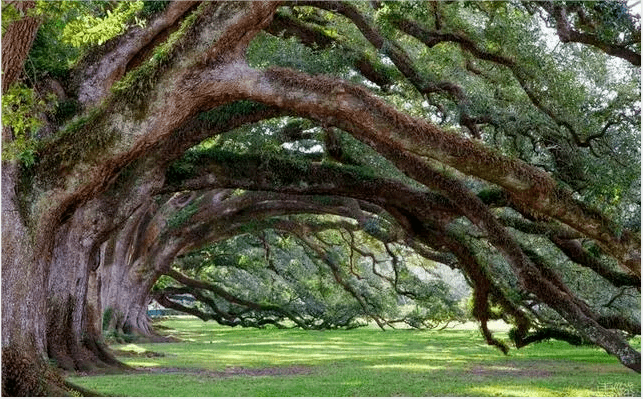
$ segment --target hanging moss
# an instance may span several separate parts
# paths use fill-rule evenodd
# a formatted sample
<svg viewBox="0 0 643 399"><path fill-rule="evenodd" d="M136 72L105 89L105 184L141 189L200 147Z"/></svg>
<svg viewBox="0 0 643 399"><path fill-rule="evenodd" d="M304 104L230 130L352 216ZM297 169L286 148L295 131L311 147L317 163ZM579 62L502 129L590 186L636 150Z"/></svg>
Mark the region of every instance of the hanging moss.
<svg viewBox="0 0 643 399"><path fill-rule="evenodd" d="M179 185L185 181L198 176L203 173L212 172L234 179L246 179L250 181L256 180L258 173L264 173L270 184L276 187L301 184L311 172L311 167L321 167L324 174L330 177L336 175L347 176L358 181L370 181L378 177L370 167L347 165L331 162L325 162L321 164L313 164L307 158L289 157L280 155L256 154L241 154L213 147L206 149L194 149L185 153L183 157L172 164L166 172L166 182L170 185Z"/></svg>

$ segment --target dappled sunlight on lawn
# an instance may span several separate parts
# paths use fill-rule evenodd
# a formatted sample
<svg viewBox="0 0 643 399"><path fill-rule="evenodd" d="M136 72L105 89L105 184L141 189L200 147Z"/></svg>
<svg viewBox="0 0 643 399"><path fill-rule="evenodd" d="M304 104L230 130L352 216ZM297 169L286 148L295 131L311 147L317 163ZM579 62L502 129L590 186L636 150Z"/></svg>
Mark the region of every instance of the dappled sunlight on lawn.
<svg viewBox="0 0 643 399"><path fill-rule="evenodd" d="M640 376L626 369L603 351L588 347L576 347L560 342L546 342L510 352L508 357L485 343L476 328L437 331L360 329L347 331L318 331L228 328L194 319L164 320L165 331L183 340L179 342L114 345L113 349L120 351L119 359L134 367L145 368L130 375L74 377L71 381L111 395L122 396L540 396L612 396L614 392L640 392ZM291 370L299 371L285 374L272 370ZM507 339L502 332L496 336Z"/></svg>
<svg viewBox="0 0 643 399"><path fill-rule="evenodd" d="M123 351L134 351L132 352L142 353L146 351L146 349L141 346L134 344L125 344L127 345L118 346L118 350L119 349Z"/></svg>
<svg viewBox="0 0 643 399"><path fill-rule="evenodd" d="M469 388L467 391L468 394L474 396L499 396L522 397L557 397L561 396L582 397L596 396L597 392L586 389L563 389L562 391L558 389L554 390L543 387L537 387L525 385L501 384L496 385L482 386Z"/></svg>
<svg viewBox="0 0 643 399"><path fill-rule="evenodd" d="M139 360L135 360L133 361L127 361L127 365L134 367L161 367L162 365L163 364L153 361Z"/></svg>
<svg viewBox="0 0 643 399"><path fill-rule="evenodd" d="M254 342L237 342L223 341L219 341L222 342L229 342L229 346L235 347L246 346L266 346L264 345L273 346L296 345L296 342L292 341L276 341Z"/></svg>

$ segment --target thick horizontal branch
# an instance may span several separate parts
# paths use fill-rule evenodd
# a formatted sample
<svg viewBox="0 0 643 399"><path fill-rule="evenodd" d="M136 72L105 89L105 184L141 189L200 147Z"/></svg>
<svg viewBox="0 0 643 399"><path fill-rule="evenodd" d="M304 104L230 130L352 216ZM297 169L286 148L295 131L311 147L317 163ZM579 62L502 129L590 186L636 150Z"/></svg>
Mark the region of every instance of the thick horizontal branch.
<svg viewBox="0 0 643 399"><path fill-rule="evenodd" d="M607 280L616 287L629 286L640 288L640 278L636 276L616 271L599 259L588 252L576 239L583 238L578 233L562 226L556 226L550 223L536 222L531 222L518 217L513 217L503 214L498 217L506 226L514 228L525 233L545 236L567 256L571 260L577 264L589 268Z"/></svg>
<svg viewBox="0 0 643 399"><path fill-rule="evenodd" d="M592 255L576 240L565 239L554 235L551 240L569 259L578 264L589 268L607 280L616 287L628 286L635 287L640 290L641 282L640 277L616 271L596 257Z"/></svg>
<svg viewBox="0 0 643 399"><path fill-rule="evenodd" d="M244 78L227 87L237 90L239 96L289 109L301 116L316 119L328 125L334 125L347 131L377 150L410 176L425 184L433 184L423 174L426 169L419 166L427 163L421 157L431 158L453 167L466 174L478 177L503 187L512 194L512 202L558 220L594 239L602 245L626 267L636 274L640 274L640 266L632 252L639 252L640 244L634 237L626 234L619 236L609 227L611 223L602 215L574 199L571 192L559 187L551 176L539 169L518 160L507 158L491 151L480 144L442 130L424 120L410 117L395 110L362 88L345 83L340 80L319 76L314 78L292 70L276 68L263 72L246 69L241 75L241 66L236 65L231 73ZM411 155L416 158L413 171L401 166L402 159Z"/></svg>

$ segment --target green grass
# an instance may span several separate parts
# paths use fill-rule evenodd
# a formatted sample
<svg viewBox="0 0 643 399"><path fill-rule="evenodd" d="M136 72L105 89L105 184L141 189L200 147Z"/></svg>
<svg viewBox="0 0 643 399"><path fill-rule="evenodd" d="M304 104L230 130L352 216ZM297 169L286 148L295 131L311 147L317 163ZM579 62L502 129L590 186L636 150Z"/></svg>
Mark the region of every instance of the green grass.
<svg viewBox="0 0 643 399"><path fill-rule="evenodd" d="M119 358L131 366L151 368L156 370L114 375L71 377L69 381L108 395L125 396L640 396L641 376L621 366L616 359L597 348L572 346L558 342L548 342L513 351L507 356L485 344L474 325L440 331L390 330L385 332L369 328L346 331L317 331L229 328L191 318L174 318L161 322L165 332L183 340L176 343L115 345L114 349L136 352L140 355ZM163 357L144 357L150 352L162 353Z"/></svg>

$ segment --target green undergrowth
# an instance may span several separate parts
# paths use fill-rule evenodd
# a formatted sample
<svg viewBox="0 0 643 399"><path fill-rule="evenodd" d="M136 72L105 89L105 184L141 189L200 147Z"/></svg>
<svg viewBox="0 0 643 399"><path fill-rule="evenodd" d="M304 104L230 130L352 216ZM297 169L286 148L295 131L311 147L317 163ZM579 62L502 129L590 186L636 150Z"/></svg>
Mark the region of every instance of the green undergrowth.
<svg viewBox="0 0 643 399"><path fill-rule="evenodd" d="M119 375L101 375L69 378L71 382L107 395L126 396L640 396L641 384L640 375L620 365L616 359L594 347L576 347L560 342L546 342L510 352L508 357L484 343L475 325L463 325L457 328L439 331L422 331L406 329L381 331L370 327L346 331L317 331L231 328L203 322L195 318L178 317L161 321L162 332L182 340L181 342L114 345L114 349L128 356L118 357L127 364L146 370ZM497 336L506 339L506 326L496 326Z"/></svg>

